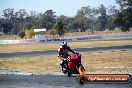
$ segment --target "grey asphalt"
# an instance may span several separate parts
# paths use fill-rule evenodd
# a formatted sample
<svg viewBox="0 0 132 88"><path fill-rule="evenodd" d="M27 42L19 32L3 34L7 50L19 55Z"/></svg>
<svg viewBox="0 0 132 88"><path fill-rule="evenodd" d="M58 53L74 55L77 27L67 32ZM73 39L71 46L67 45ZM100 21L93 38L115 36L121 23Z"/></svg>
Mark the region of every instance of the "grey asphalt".
<svg viewBox="0 0 132 88"><path fill-rule="evenodd" d="M33 56L48 55L53 55L57 54L57 48L56 50L52 50L40 51L36 51L26 52L22 52L8 53L0 53L0 58L9 58L18 57L29 56ZM116 46L104 47L100 47L86 48L78 48L74 49L75 51L80 52L89 52L102 51L117 50L121 50L132 49L132 45L125 45L123 46Z"/></svg>
<svg viewBox="0 0 132 88"><path fill-rule="evenodd" d="M132 81L131 79L130 83L90 83L82 85L80 85L76 82L76 78L75 76L71 77L67 77L64 75L30 75L26 76L22 75L0 75L0 88L132 88Z"/></svg>

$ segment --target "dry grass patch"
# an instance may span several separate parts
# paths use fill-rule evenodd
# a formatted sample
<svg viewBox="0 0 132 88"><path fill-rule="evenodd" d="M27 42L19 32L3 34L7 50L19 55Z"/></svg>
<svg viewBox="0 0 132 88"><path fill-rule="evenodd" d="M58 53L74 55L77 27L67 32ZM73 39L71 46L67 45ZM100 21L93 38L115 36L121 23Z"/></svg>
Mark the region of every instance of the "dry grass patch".
<svg viewBox="0 0 132 88"><path fill-rule="evenodd" d="M116 73L121 72L132 72L132 51L120 51L116 52L107 52L99 53L101 52L93 53L83 53L82 59L83 58L82 62L83 64L86 68L88 72L97 72L95 71L100 72L118 72Z"/></svg>
<svg viewBox="0 0 132 88"><path fill-rule="evenodd" d="M123 40L125 41L119 40L115 40L117 41L96 41L82 42L75 42L69 43L70 46L74 48L83 48L88 47L86 48L91 47L101 47L112 46L116 46L127 45L131 45L132 44L132 40Z"/></svg>
<svg viewBox="0 0 132 88"><path fill-rule="evenodd" d="M24 57L13 59L1 59L0 62L0 71L24 71L38 73L43 72L47 72L51 71L56 72L60 72L59 63L59 62L56 56L49 56L51 57L47 56L37 56L35 57Z"/></svg>
<svg viewBox="0 0 132 88"><path fill-rule="evenodd" d="M16 44L4 45L0 45L0 51L1 49L0 53L9 53L18 52L22 52L35 51L48 50L53 49L57 49L58 46L59 48L59 44L55 43L51 43L47 44Z"/></svg>
<svg viewBox="0 0 132 88"><path fill-rule="evenodd" d="M116 52L101 52L103 53L98 52L86 53L82 53L82 63L84 66L87 72L119 72L132 72L132 51L120 51ZM57 55L54 55L50 56L44 56L28 57L24 57L13 59L0 59L0 71L24 71L37 73L50 72L61 72L61 69L59 64L59 60L57 59Z"/></svg>
<svg viewBox="0 0 132 88"><path fill-rule="evenodd" d="M46 44L21 44L7 45L0 45L0 53L8 53L19 52L34 51L49 50L53 49L57 50L59 48L60 44L58 43L50 43ZM116 40L118 41L95 41L81 42L70 42L69 45L71 48L78 48L93 47L98 47L113 46L127 45L131 45L132 44L132 40L126 40L122 41Z"/></svg>

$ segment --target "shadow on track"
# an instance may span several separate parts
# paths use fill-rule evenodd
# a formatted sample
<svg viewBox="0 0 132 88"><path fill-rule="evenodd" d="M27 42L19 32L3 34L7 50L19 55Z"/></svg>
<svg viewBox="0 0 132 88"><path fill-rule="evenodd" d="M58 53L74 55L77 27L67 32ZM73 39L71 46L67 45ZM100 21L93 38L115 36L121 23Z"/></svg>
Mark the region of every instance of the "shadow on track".
<svg viewBox="0 0 132 88"><path fill-rule="evenodd" d="M53 55L57 54L57 50L47 50L45 51L36 51L26 52L22 52L8 53L0 53L0 58L9 58L18 57L29 56L33 56L48 55ZM80 52L87 52L102 51L115 50L128 49L132 49L132 45L125 45L123 46L116 46L104 47L100 47L86 48L78 48L74 49L75 51Z"/></svg>

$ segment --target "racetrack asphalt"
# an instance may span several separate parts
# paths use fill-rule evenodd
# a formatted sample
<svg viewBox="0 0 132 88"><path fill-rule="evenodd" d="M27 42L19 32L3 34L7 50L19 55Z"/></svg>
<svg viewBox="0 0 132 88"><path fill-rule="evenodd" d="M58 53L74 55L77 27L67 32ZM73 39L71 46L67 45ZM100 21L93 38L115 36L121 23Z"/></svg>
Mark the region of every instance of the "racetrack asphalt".
<svg viewBox="0 0 132 88"><path fill-rule="evenodd" d="M0 58L10 58L28 56L37 56L44 55L42 56L47 55L53 55L57 54L58 50L57 52L57 48L56 50L52 50L40 51L36 51L26 52L22 52L8 53L0 53ZM103 47L99 47L85 48L77 48L72 50L74 50L78 52L88 52L103 51L117 50L121 50L132 49L132 45L124 45L122 46L115 46Z"/></svg>
<svg viewBox="0 0 132 88"><path fill-rule="evenodd" d="M64 76L66 75L50 75L46 74L48 75L26 75L28 76L20 75L0 75L0 88L132 88L132 79L131 80L129 83L88 83L83 85L79 85L76 81L76 77L75 76L69 77ZM132 78L132 74L131 77Z"/></svg>
<svg viewBox="0 0 132 88"><path fill-rule="evenodd" d="M132 79L131 79L130 83L90 83L82 85L79 85L76 81L76 76L68 77L64 75L44 74L46 75L0 75L0 88L132 88ZM8 53L2 53L0 54L0 58L5 57L3 58L14 57L31 56L42 55L52 55L57 54L57 50L48 50L46 51L41 51L25 52ZM88 52L101 51L118 50L132 49L132 45L126 45L124 46L119 46L103 47L86 48L78 48L73 50L76 50L78 52ZM132 78L132 74L131 77Z"/></svg>

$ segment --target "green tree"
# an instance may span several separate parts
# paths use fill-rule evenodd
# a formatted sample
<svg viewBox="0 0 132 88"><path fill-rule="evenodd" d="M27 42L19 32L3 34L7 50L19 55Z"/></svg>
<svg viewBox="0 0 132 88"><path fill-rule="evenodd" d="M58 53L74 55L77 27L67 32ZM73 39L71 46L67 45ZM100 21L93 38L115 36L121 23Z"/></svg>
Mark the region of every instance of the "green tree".
<svg viewBox="0 0 132 88"><path fill-rule="evenodd" d="M115 18L115 22L117 26L121 27L122 31L128 31L131 26L132 28L132 0L116 0L117 4L119 4L120 8L120 10L118 12L116 17Z"/></svg>
<svg viewBox="0 0 132 88"><path fill-rule="evenodd" d="M78 32L79 31L85 32L89 27L89 22L90 22L88 18L81 15L76 15L74 19L74 25L77 30L78 28Z"/></svg>
<svg viewBox="0 0 132 88"><path fill-rule="evenodd" d="M97 16L99 13L98 9L94 8L92 8L89 6L86 7L82 7L80 10L79 9L77 13L78 17L81 16L81 20L79 21L83 20L82 22L84 22L84 23L79 24L83 26L80 28L84 30L81 31L84 31L88 29L90 30L88 31L92 31L92 34L95 28L95 20ZM76 19L76 16L75 17ZM81 22L79 22L79 23L80 23Z"/></svg>
<svg viewBox="0 0 132 88"><path fill-rule="evenodd" d="M34 28L29 28L31 29L27 29L25 32L26 37L33 38L31 37L35 36L35 33L33 29Z"/></svg>
<svg viewBox="0 0 132 88"><path fill-rule="evenodd" d="M29 15L25 18L25 27L26 29L30 29L31 27L38 28L42 28L41 25L41 19L42 19L39 13L35 11L31 11Z"/></svg>
<svg viewBox="0 0 132 88"><path fill-rule="evenodd" d="M47 31L47 34L52 35L56 35L57 34L57 30L55 29L51 29Z"/></svg>
<svg viewBox="0 0 132 88"><path fill-rule="evenodd" d="M27 15L27 13L25 9L21 9L15 13L17 20L17 22L19 22L20 27L19 25L20 28L18 29L23 30L25 29L24 23L25 25L25 19Z"/></svg>
<svg viewBox="0 0 132 88"><path fill-rule="evenodd" d="M20 31L22 32L19 32L18 36L19 34L19 37L23 38L25 36L25 32L24 31Z"/></svg>
<svg viewBox="0 0 132 88"><path fill-rule="evenodd" d="M10 20L11 18L11 16L12 18L14 14L12 13L14 13L14 9L10 8L3 10L3 14L5 15L3 15L6 19Z"/></svg>
<svg viewBox="0 0 132 88"><path fill-rule="evenodd" d="M14 27L13 21L14 22L13 18L14 16L14 9L10 8L3 10L3 15L4 19L1 25L2 25L3 31L5 34L12 34L12 31Z"/></svg>
<svg viewBox="0 0 132 88"><path fill-rule="evenodd" d="M52 29L56 20L55 19L56 16L53 14L56 13L52 10L47 10L44 14L40 14L42 18L41 22L40 26L41 24L41 28L46 28L48 31L48 29Z"/></svg>
<svg viewBox="0 0 132 88"><path fill-rule="evenodd" d="M59 34L61 36L64 34L62 21L60 21L58 20L55 25L55 29L57 30L57 34Z"/></svg>
<svg viewBox="0 0 132 88"><path fill-rule="evenodd" d="M106 28L108 24L107 22L109 22L107 20L106 9L104 5L102 3L99 7L99 11L100 15L98 18L97 23L98 21L98 25L100 25L100 27L99 31L104 31Z"/></svg>
<svg viewBox="0 0 132 88"><path fill-rule="evenodd" d="M76 28L75 24L74 19L73 17L70 17L68 21L68 23L66 29L67 27L67 32L73 32L77 31Z"/></svg>
<svg viewBox="0 0 132 88"><path fill-rule="evenodd" d="M121 11L125 9L130 8L132 9L132 0L116 0L116 3L120 5L120 9Z"/></svg>
<svg viewBox="0 0 132 88"><path fill-rule="evenodd" d="M114 23L116 17L118 12L118 9L116 9L116 6L111 6L108 10L108 15L109 15L107 19L108 19L108 29L113 30L114 30L115 27L117 27L116 23Z"/></svg>
<svg viewBox="0 0 132 88"><path fill-rule="evenodd" d="M7 34L11 34L11 31L13 27L12 23L9 22L5 22L4 24L3 22L1 26L3 30L3 33Z"/></svg>
<svg viewBox="0 0 132 88"><path fill-rule="evenodd" d="M68 24L69 24L71 19L69 17L62 15L58 17L57 20L61 20L61 21L63 25L63 29L65 32L69 31Z"/></svg>

